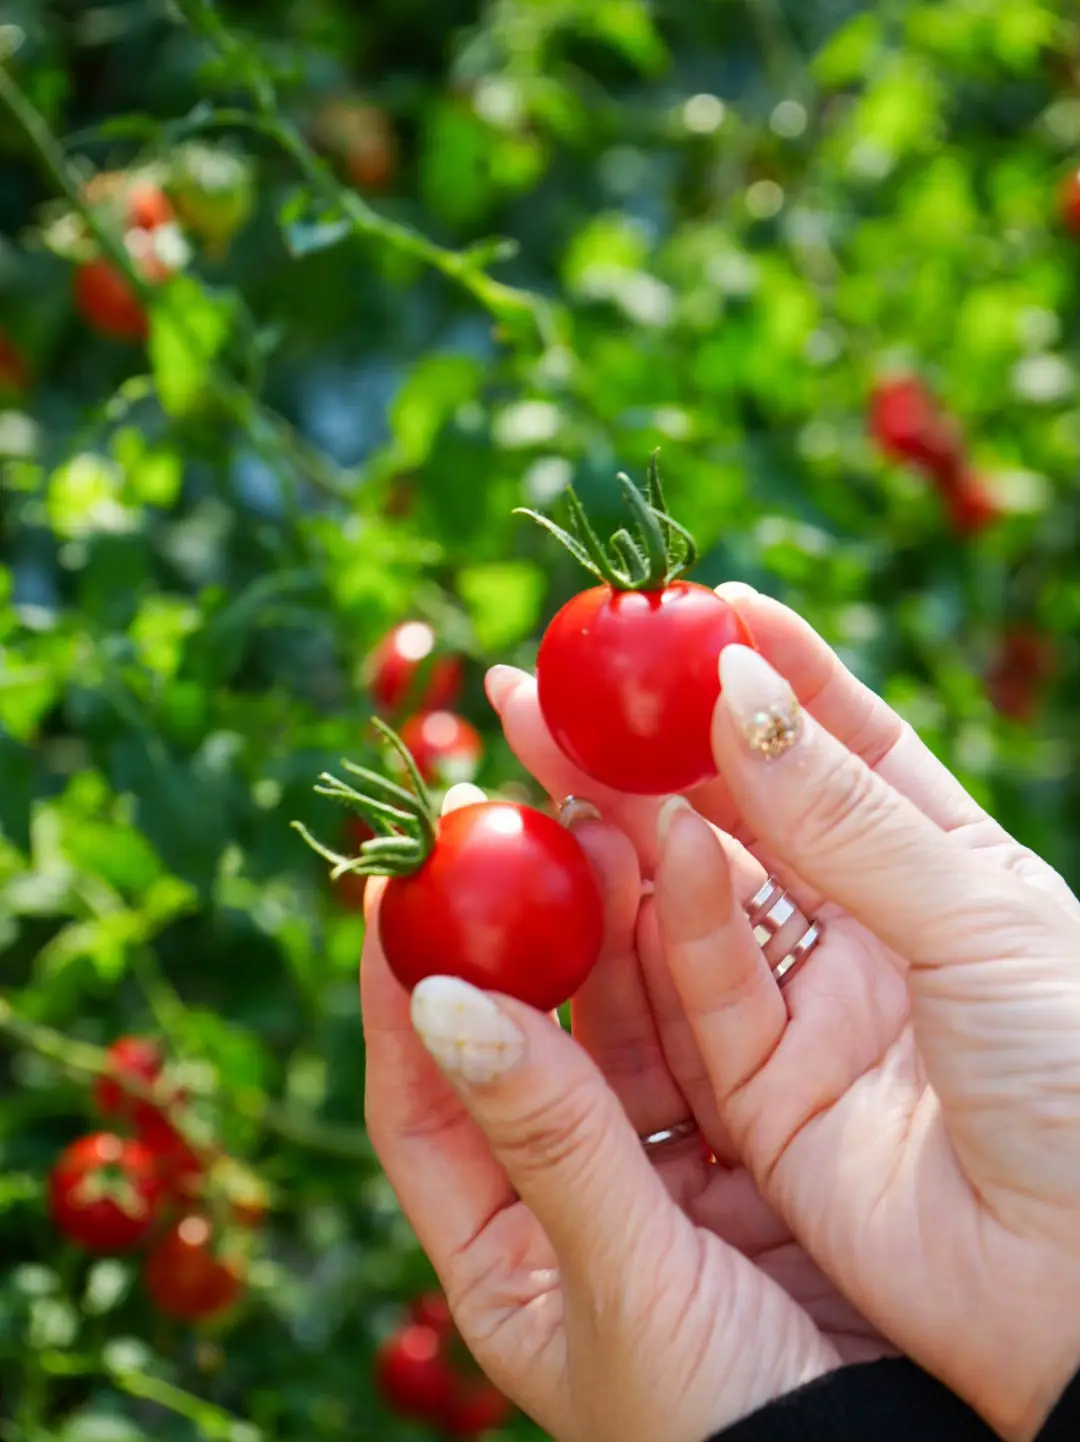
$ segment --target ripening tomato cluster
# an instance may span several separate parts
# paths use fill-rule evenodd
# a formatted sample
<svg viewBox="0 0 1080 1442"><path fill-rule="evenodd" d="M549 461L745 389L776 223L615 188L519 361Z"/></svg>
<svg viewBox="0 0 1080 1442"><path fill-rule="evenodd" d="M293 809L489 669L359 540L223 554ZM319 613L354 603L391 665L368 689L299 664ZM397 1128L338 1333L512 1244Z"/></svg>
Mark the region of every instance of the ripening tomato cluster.
<svg viewBox="0 0 1080 1442"><path fill-rule="evenodd" d="M147 1296L162 1314L183 1322L198 1322L224 1312L242 1295L249 1238L266 1213L269 1198L259 1179L231 1158L215 1152L195 1150L177 1123L184 1104L183 1093L164 1085L168 1100L163 1107L143 1095L149 1090L160 1091L165 1071L161 1051L151 1038L132 1036L119 1039L108 1050L108 1070L97 1079L93 1098L98 1115L112 1129L92 1132L73 1141L55 1162L49 1181L49 1209L54 1225L66 1237L91 1253L122 1254L146 1247L142 1275Z"/></svg>
<svg viewBox="0 0 1080 1442"><path fill-rule="evenodd" d="M84 185L81 197L104 225L121 241L137 274L150 286L159 286L185 267L191 256L191 240L196 240L211 259L219 259L250 215L256 198L251 161L228 148L192 144L179 147L162 166L149 170L100 172ZM126 275L101 251L80 216L66 212L44 230L47 245L75 263L73 290L76 309L90 327L108 338L124 342L142 342L147 338L149 326L145 307Z"/></svg>
<svg viewBox="0 0 1080 1442"><path fill-rule="evenodd" d="M933 483L943 502L953 531L962 536L976 535L999 517L999 509L984 480L975 473L968 458L965 440L956 421L943 410L920 377L904 373L881 380L875 388L870 401L870 431L884 457L911 465Z"/></svg>
<svg viewBox="0 0 1080 1442"><path fill-rule="evenodd" d="M414 1301L407 1319L383 1344L376 1358L375 1377L378 1392L388 1407L398 1416L431 1424L446 1438L472 1439L504 1424L513 1410L509 1402L478 1369L459 1338L444 1297L434 1292Z"/></svg>

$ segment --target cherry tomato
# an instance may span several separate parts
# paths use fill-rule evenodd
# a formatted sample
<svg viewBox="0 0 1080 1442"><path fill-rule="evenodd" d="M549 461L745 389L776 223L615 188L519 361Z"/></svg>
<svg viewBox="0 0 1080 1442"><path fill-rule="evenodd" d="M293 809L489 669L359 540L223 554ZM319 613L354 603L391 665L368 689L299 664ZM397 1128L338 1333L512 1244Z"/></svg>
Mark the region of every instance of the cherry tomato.
<svg viewBox="0 0 1080 1442"><path fill-rule="evenodd" d="M962 468L955 476L943 481L942 490L950 523L954 531L963 536L971 536L979 533L1000 518L1001 512L996 500L988 491L983 481L966 469Z"/></svg>
<svg viewBox="0 0 1080 1442"><path fill-rule="evenodd" d="M98 1132L77 1139L61 1154L50 1176L50 1208L52 1219L59 1231L93 1252L124 1252L137 1246L146 1238L156 1218L163 1191L151 1153L138 1141L124 1139L110 1133Z"/></svg>
<svg viewBox="0 0 1080 1442"><path fill-rule="evenodd" d="M594 876L577 840L555 820L538 810L507 802L483 802L454 811L438 820L434 850L415 873L389 879L380 910L380 935L389 965L397 978L408 990L431 974L450 974L485 988L510 994L547 1012L576 993L598 957L603 925L601 903Z"/></svg>
<svg viewBox="0 0 1080 1442"><path fill-rule="evenodd" d="M1070 232L1080 238L1080 169L1075 169L1067 176L1062 184L1059 201L1062 220Z"/></svg>
<svg viewBox="0 0 1080 1442"><path fill-rule="evenodd" d="M176 215L172 205L160 186L150 181L140 181L133 185L128 195L127 204L130 225L139 229L152 230L175 221Z"/></svg>
<svg viewBox="0 0 1080 1442"><path fill-rule="evenodd" d="M25 360L19 351L4 334L0 331L0 396L5 393L21 395L30 387L30 372Z"/></svg>
<svg viewBox="0 0 1080 1442"><path fill-rule="evenodd" d="M246 158L229 150L192 145L177 155L172 178L172 190L177 209L184 223L212 247L223 249L250 217L256 196L252 167Z"/></svg>
<svg viewBox="0 0 1080 1442"><path fill-rule="evenodd" d="M684 791L717 775L710 740L712 717L719 694L718 659L722 648L733 643L754 645L748 629L734 608L700 584L678 580L658 592L618 592L604 584L574 596L554 617L542 638L537 665L539 704L552 735L564 754L591 778L613 788L634 794L657 795Z"/></svg>
<svg viewBox="0 0 1080 1442"><path fill-rule="evenodd" d="M133 292L125 276L106 260L100 259L82 264L75 273L75 295L76 305L86 321L99 332L113 339L136 341L145 340L149 332L148 319L140 301Z"/></svg>
<svg viewBox="0 0 1080 1442"><path fill-rule="evenodd" d="M422 1295L411 1302L409 1309L411 1320L416 1324L429 1327L444 1340L454 1334L455 1328L447 1299L441 1292L433 1291Z"/></svg>
<svg viewBox="0 0 1080 1442"><path fill-rule="evenodd" d="M462 682L462 667L459 657L436 654L437 638L431 626L421 621L408 621L394 628L374 650L368 662L369 682L372 698L378 710L392 714L410 703L417 710L443 710L451 708L459 698Z"/></svg>
<svg viewBox="0 0 1080 1442"><path fill-rule="evenodd" d="M426 1420L441 1420L452 1403L455 1386L454 1375L443 1354L442 1339L433 1328L411 1323L391 1335L378 1351L375 1364L375 1385L385 1402L399 1415Z"/></svg>
<svg viewBox="0 0 1080 1442"><path fill-rule="evenodd" d="M318 143L335 157L355 186L366 191L383 191L391 182L397 169L398 151L397 139L389 119L383 110L348 96L333 99L325 104L316 119L315 132Z"/></svg>
<svg viewBox="0 0 1080 1442"><path fill-rule="evenodd" d="M164 1186L170 1195L190 1198L199 1194L203 1184L205 1168L201 1157L169 1118L159 1111L153 1110L141 1119L139 1126L140 1138L152 1155Z"/></svg>
<svg viewBox="0 0 1080 1442"><path fill-rule="evenodd" d="M886 456L896 460L905 460L933 474L958 464L961 457L962 441L958 428L941 410L921 380L913 375L886 379L876 387L871 400L870 427L875 440Z"/></svg>
<svg viewBox="0 0 1080 1442"><path fill-rule="evenodd" d="M448 786L460 782L471 781L478 771L483 754L483 745L480 735L470 723L452 712L440 710L422 713L409 719L401 729L401 738L412 754L422 778L428 783Z"/></svg>
<svg viewBox="0 0 1080 1442"><path fill-rule="evenodd" d="M512 1405L486 1378L479 1374L473 1377L456 1377L452 1398L444 1409L440 1421L448 1435L455 1438L471 1439L504 1425L512 1412Z"/></svg>
<svg viewBox="0 0 1080 1442"><path fill-rule="evenodd" d="M1034 627L1014 627L1003 636L987 677L987 690L991 701L998 713L1018 721L1033 721L1040 710L1047 680L1052 676L1056 667L1056 653L1052 639Z"/></svg>
<svg viewBox="0 0 1080 1442"><path fill-rule="evenodd" d="M129 1081L152 1087L161 1074L163 1062L159 1048L152 1039L130 1035L119 1039L110 1046L107 1053L108 1074L98 1077L94 1089L94 1101L99 1114L104 1120L128 1122L138 1127L157 1113L157 1108L150 1102L136 1098L124 1085Z"/></svg>
<svg viewBox="0 0 1080 1442"><path fill-rule="evenodd" d="M146 1256L143 1273L144 1286L150 1299L162 1314L181 1321L193 1322L215 1316L230 1307L239 1297L244 1282L239 1260L216 1249L212 1226L207 1218L191 1212L169 1229Z"/></svg>

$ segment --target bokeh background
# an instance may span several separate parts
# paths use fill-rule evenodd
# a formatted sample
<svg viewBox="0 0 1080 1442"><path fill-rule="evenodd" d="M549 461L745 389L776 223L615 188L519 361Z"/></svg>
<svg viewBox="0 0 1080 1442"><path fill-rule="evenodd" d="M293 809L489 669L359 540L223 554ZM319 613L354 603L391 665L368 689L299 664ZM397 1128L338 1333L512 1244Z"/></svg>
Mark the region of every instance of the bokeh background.
<svg viewBox="0 0 1080 1442"><path fill-rule="evenodd" d="M601 522L618 517L617 469L639 476L657 445L674 512L701 541L700 580L747 580L800 609L1014 831L1077 880L1077 706L1080 185L1080 29L1066 0L667 0L222 0L7 0L0 16L0 1428L4 1442L432 1437L385 1406L373 1382L376 1351L431 1276L365 1141L356 974L364 922L287 824L298 816L331 841L339 821L310 789L320 769L370 747L369 653L393 624L423 618L466 664L462 713L483 735L482 783L528 795L482 696L483 667L496 659L530 664L545 619L582 582L571 561L512 508L553 505L571 480ZM129 1033L157 1036L187 1091L191 1123L271 1189L270 1211L249 1238L243 1301L224 1318L194 1329L162 1318L139 1287L139 1256L93 1259L59 1235L46 1212L46 1178L63 1146L94 1125L90 1086L110 1041ZM181 222L142 226L87 181L99 173L146 176L172 198ZM932 397L937 451L924 445Z"/></svg>

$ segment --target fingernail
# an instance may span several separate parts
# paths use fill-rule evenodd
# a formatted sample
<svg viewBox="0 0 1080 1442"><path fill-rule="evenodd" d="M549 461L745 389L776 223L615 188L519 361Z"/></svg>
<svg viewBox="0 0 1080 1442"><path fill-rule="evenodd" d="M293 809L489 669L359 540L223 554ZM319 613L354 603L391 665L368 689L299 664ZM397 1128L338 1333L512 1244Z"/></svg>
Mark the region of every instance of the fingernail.
<svg viewBox="0 0 1080 1442"><path fill-rule="evenodd" d="M525 1050L525 1038L514 1024L483 991L457 978L446 976L432 976L420 981L411 995L411 1016L414 1029L426 1049L441 1069L451 1080L471 1085L487 1085L505 1075L521 1060Z"/></svg>
<svg viewBox="0 0 1080 1442"><path fill-rule="evenodd" d="M759 594L754 587L745 582L732 580L722 583L715 588L716 595L731 604L736 604L741 600L750 600Z"/></svg>
<svg viewBox="0 0 1080 1442"><path fill-rule="evenodd" d="M498 664L491 667L486 673L484 685L489 702L496 714L500 714L511 690L523 673L517 668L503 664Z"/></svg>
<svg viewBox="0 0 1080 1442"><path fill-rule="evenodd" d="M568 796L557 806L557 818L562 826L572 831L575 827L588 820L602 820L601 813L593 803L584 797Z"/></svg>
<svg viewBox="0 0 1080 1442"><path fill-rule="evenodd" d="M768 760L777 759L796 743L802 730L800 705L790 686L758 652L734 643L721 650L719 666L722 698L736 722L749 748Z"/></svg>
<svg viewBox="0 0 1080 1442"><path fill-rule="evenodd" d="M441 810L443 816L467 806L485 802L487 798L484 792L480 787L468 782L461 782L453 785L448 789L443 799Z"/></svg>
<svg viewBox="0 0 1080 1442"><path fill-rule="evenodd" d="M661 852L665 845L671 827L678 816L693 809L688 801L681 795L675 795L668 798L662 805L657 815L656 827L659 846Z"/></svg>

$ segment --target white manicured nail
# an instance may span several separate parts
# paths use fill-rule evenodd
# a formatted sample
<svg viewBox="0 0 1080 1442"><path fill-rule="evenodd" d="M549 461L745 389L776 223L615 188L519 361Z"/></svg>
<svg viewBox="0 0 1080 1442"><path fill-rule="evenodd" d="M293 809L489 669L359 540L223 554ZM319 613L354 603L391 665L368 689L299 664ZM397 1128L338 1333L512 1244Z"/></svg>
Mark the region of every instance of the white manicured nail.
<svg viewBox="0 0 1080 1442"><path fill-rule="evenodd" d="M411 1007L412 1023L422 1043L442 1070L453 1080L471 1085L484 1085L499 1079L517 1065L525 1052L525 1038L514 1024L483 991L457 978L446 976L432 976L421 981L412 992Z"/></svg>
<svg viewBox="0 0 1080 1442"><path fill-rule="evenodd" d="M789 683L775 671L759 653L745 646L733 644L721 650L719 667L722 698L736 722L750 749L768 760L774 760L795 745L802 731L800 705Z"/></svg>

